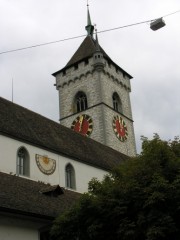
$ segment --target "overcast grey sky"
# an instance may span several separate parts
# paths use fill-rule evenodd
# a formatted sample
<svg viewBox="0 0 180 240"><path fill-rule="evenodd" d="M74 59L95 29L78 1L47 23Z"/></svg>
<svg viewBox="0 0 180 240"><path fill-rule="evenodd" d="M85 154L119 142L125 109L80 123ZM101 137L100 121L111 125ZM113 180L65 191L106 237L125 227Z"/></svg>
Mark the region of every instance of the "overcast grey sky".
<svg viewBox="0 0 180 240"><path fill-rule="evenodd" d="M99 34L99 43L111 58L115 62L128 73L133 76L131 83L132 89L131 98L135 132L138 152L141 144L140 137L142 135L152 138L153 133L157 133L164 139L168 140L180 134L180 48L180 13L164 17L166 23L165 27L155 32L150 29L148 23ZM68 61L84 39L78 38L78 39L67 41L36 48L5 54L0 54L0 96L10 100L12 99L12 78L14 83L14 102L56 121L58 121L59 117L58 94L54 86L55 80L51 74L65 66ZM24 47L81 35L86 34L85 27L87 19L86 0L0 0L0 30L1 34L0 43L0 52ZM173 12L180 10L180 0L89 0L92 23L96 24L99 32L100 31L161 17Z"/></svg>

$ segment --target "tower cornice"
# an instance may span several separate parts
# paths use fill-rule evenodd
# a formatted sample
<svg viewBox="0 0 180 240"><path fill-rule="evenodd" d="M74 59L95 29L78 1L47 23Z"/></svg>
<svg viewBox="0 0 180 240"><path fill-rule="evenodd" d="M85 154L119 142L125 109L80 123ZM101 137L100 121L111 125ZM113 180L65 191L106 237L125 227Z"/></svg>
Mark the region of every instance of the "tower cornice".
<svg viewBox="0 0 180 240"><path fill-rule="evenodd" d="M88 74L89 74L93 75L96 70L94 69L85 71L82 73L74 75L74 77L65 77L67 76L62 77L61 81L58 81L58 84L56 85L57 91L60 88L64 88L64 87L69 85L71 83L75 83L75 82L80 80L84 77L86 78ZM104 75L108 76L108 77L111 81L116 82L116 84L121 86L123 88L129 91L131 91L130 82L125 80L123 77L117 75L119 75L118 73L114 74L110 74L106 69L103 69L102 71Z"/></svg>
<svg viewBox="0 0 180 240"><path fill-rule="evenodd" d="M122 113L114 110L112 107L103 102L100 102L96 104L87 108L86 110L87 111L91 109L95 108L99 106L104 106L110 109L116 114L118 114L122 116L128 120L132 122L133 122L135 121L131 118L130 118ZM74 113L67 116L59 119L61 121L69 118L70 117L78 115L86 111L83 111L82 112Z"/></svg>

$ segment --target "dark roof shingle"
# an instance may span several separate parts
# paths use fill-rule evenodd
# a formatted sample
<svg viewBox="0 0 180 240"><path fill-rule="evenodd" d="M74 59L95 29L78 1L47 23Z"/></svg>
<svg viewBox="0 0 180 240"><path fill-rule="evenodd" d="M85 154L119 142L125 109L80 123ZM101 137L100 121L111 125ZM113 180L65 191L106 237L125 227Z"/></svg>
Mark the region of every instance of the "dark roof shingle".
<svg viewBox="0 0 180 240"><path fill-rule="evenodd" d="M47 195L42 193L43 189L51 186L41 182L37 182L8 174L0 172L0 211L16 212L22 214L41 217L53 218L61 214L64 210L69 208L77 201L81 194L63 189L63 193L55 197Z"/></svg>
<svg viewBox="0 0 180 240"><path fill-rule="evenodd" d="M93 55L96 51L96 40L92 38L92 37L88 35L81 44L77 50L71 58L64 68L52 74L54 76L55 76L59 73L72 66L80 62L93 56ZM104 57L117 68L119 69L126 74L130 78L132 78L132 76L130 75L125 71L121 68L114 62L113 61L103 49L100 45L100 49L103 54Z"/></svg>
<svg viewBox="0 0 180 240"><path fill-rule="evenodd" d="M109 170L113 167L116 166L129 157L109 147L103 145L89 138L83 136L62 125L44 117L38 114L18 105L11 102L0 97L0 134L13 138L50 151L58 154L63 155L84 163L98 167L102 169Z"/></svg>
<svg viewBox="0 0 180 240"><path fill-rule="evenodd" d="M87 36L81 44L80 46L69 61L66 65L66 67L68 67L80 61L82 61L82 60L93 56L93 55L96 51L96 45L95 41L91 36ZM110 60L110 58L102 48L100 46L100 50L103 52L104 56Z"/></svg>

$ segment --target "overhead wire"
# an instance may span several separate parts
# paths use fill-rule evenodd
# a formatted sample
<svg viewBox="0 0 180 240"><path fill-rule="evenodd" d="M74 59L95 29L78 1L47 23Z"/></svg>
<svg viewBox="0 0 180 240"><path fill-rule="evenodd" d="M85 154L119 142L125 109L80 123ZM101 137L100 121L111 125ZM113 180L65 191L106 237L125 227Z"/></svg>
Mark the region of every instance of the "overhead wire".
<svg viewBox="0 0 180 240"><path fill-rule="evenodd" d="M38 44L30 46L20 48L8 50L1 52L0 51L0 55L14 52L30 49L43 46L57 43L71 40L84 37L87 35L85 34L77 36L76 36L62 39L49 42L43 43ZM126 25L113 28L102 30L97 32L98 34L112 31L120 29L134 26L146 23L149 23L156 20L157 19L158 19L157 17L156 19L148 20L135 23ZM180 10L177 10L177 11L170 13L166 15L162 16L162 18L167 17L169 16L177 13L180 12Z"/></svg>
<svg viewBox="0 0 180 240"><path fill-rule="evenodd" d="M0 54L4 54L13 52L20 51L24 50L38 47L52 44L65 41L72 40L78 38L80 38L86 36L85 34L83 35L81 35L67 38L53 41L39 44L34 45L20 48L9 50L2 52L0 52Z"/></svg>
<svg viewBox="0 0 180 240"><path fill-rule="evenodd" d="M167 17L171 15L173 15L179 12L180 12L180 10L176 10L178 11L173 12L163 16L163 17Z"/></svg>
<svg viewBox="0 0 180 240"><path fill-rule="evenodd" d="M14 49L1 52L0 51L1 56L3 54L15 52L24 50L38 47L47 45L54 44L60 42L62 42L75 39L79 38L84 37L87 35L85 34L83 35L82 35L66 38L62 39L49 42L38 44L30 46ZM96 32L98 33L102 33L115 30L119 29L133 26L152 21L153 20L148 20L146 21L140 22L132 24L122 26L114 28L104 30Z"/></svg>
<svg viewBox="0 0 180 240"><path fill-rule="evenodd" d="M149 20L145 21L132 24L127 25L114 28L103 30L96 32L98 33L102 33L106 32L120 29L134 26L139 25L144 23L148 23L155 20L154 18L153 20Z"/></svg>

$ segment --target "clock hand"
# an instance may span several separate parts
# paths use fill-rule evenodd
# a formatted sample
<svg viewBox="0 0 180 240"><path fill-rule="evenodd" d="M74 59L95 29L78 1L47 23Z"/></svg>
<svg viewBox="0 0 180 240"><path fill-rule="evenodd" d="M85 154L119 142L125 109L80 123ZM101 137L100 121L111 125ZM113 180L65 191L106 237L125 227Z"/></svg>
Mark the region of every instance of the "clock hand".
<svg viewBox="0 0 180 240"><path fill-rule="evenodd" d="M119 118L119 122L120 132L124 131L123 130L123 128L120 117Z"/></svg>
<svg viewBox="0 0 180 240"><path fill-rule="evenodd" d="M82 130L83 119L84 119L83 115L81 115L79 121L80 124L79 129L80 133Z"/></svg>

